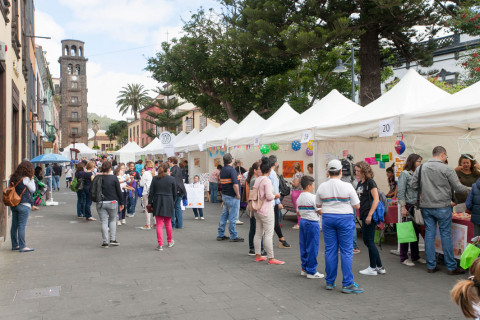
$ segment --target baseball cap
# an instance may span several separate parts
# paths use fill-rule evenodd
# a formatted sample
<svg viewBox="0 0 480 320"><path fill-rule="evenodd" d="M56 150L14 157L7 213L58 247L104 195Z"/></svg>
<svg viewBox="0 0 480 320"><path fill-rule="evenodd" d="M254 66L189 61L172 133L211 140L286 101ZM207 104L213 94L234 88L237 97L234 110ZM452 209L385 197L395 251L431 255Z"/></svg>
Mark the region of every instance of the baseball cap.
<svg viewBox="0 0 480 320"><path fill-rule="evenodd" d="M336 159L332 160L328 163L328 170L331 171L338 171L342 170L342 165L340 161Z"/></svg>

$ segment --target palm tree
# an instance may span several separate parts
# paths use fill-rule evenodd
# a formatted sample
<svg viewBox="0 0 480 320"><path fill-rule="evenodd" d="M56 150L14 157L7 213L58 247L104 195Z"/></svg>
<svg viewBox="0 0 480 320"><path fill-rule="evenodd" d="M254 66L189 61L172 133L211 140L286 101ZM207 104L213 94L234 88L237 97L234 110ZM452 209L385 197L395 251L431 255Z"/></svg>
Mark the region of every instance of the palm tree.
<svg viewBox="0 0 480 320"><path fill-rule="evenodd" d="M100 123L98 119L95 119L91 121L91 126L94 133L94 146L98 146L96 137L99 129L99 123Z"/></svg>
<svg viewBox="0 0 480 320"><path fill-rule="evenodd" d="M128 84L127 86L122 88L116 102L117 106L122 115L126 113L130 110L133 114L136 121L138 119L137 114L141 109L151 103L151 98L147 94L149 90L145 90L143 85L139 84Z"/></svg>

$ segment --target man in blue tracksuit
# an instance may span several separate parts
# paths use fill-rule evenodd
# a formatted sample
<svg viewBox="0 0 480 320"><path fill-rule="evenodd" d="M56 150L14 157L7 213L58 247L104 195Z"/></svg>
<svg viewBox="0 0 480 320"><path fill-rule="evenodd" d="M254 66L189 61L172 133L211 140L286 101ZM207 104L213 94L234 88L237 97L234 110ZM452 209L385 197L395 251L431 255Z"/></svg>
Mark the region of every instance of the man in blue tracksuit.
<svg viewBox="0 0 480 320"><path fill-rule="evenodd" d="M338 258L338 251L340 248L342 273L343 273L342 290L343 293L360 293L364 291L359 285L354 282L352 270L353 246L352 240L355 229L354 215L354 209L359 209L360 203L357 193L351 184L341 180L342 174L342 165L340 161L335 159L328 163L328 170L330 178L327 182L322 183L317 190L316 201L317 206L322 208L322 226L324 237L325 246L326 282L326 290L333 290L335 287L335 282L337 274Z"/></svg>

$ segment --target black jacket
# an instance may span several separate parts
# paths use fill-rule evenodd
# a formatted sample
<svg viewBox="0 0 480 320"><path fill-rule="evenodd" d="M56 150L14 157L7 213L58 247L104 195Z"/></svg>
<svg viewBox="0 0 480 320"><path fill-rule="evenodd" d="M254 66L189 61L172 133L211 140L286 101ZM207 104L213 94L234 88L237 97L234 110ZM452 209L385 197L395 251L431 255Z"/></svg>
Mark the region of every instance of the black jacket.
<svg viewBox="0 0 480 320"><path fill-rule="evenodd" d="M180 196L186 196L187 194L186 190L184 185L183 178L182 170L176 165L170 168L171 176L175 178L177 187L177 194Z"/></svg>
<svg viewBox="0 0 480 320"><path fill-rule="evenodd" d="M122 201L123 197L119 182L117 177L113 175L106 174L102 176L102 194L103 192L104 201L114 201L114 200L118 201L119 205L125 205Z"/></svg>
<svg viewBox="0 0 480 320"><path fill-rule="evenodd" d="M148 195L148 203L152 205L153 211L153 216L174 217L175 199L177 195L176 180L171 176L165 176L162 178L154 177L152 181Z"/></svg>

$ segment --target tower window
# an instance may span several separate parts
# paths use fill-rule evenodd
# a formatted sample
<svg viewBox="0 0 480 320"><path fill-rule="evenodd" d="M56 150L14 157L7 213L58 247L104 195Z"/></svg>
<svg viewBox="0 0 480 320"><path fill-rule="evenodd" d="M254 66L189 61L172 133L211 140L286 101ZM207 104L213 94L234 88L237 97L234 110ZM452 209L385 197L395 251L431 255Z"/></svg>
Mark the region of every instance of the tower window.
<svg viewBox="0 0 480 320"><path fill-rule="evenodd" d="M78 102L78 97L76 96L72 96L71 102L74 103L78 103L79 101Z"/></svg>
<svg viewBox="0 0 480 320"><path fill-rule="evenodd" d="M83 49L80 45L79 50L79 56L82 56L83 58Z"/></svg>
<svg viewBox="0 0 480 320"><path fill-rule="evenodd" d="M78 112L72 112L71 115L72 118L77 119L78 117Z"/></svg>
<svg viewBox="0 0 480 320"><path fill-rule="evenodd" d="M77 54L77 49L75 45L72 45L71 48L71 54L72 56L76 56Z"/></svg>
<svg viewBox="0 0 480 320"><path fill-rule="evenodd" d="M72 83L72 87L71 85L72 89L77 89L78 87L78 82L74 81Z"/></svg>
<svg viewBox="0 0 480 320"><path fill-rule="evenodd" d="M73 67L72 64L69 64L67 68L67 72L70 76L71 75L73 71Z"/></svg>
<svg viewBox="0 0 480 320"><path fill-rule="evenodd" d="M69 55L69 47L67 46L65 46L64 51L64 55Z"/></svg>
<svg viewBox="0 0 480 320"><path fill-rule="evenodd" d="M78 75L80 74L80 66L78 63L75 68L75 74Z"/></svg>
<svg viewBox="0 0 480 320"><path fill-rule="evenodd" d="M71 132L73 136L74 135L78 135L78 128L73 127Z"/></svg>

